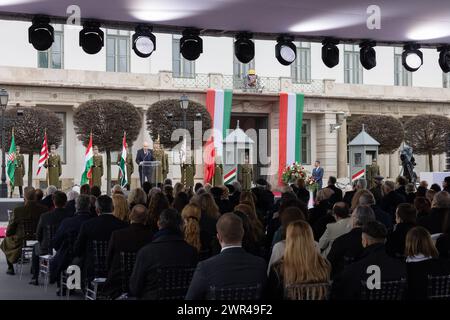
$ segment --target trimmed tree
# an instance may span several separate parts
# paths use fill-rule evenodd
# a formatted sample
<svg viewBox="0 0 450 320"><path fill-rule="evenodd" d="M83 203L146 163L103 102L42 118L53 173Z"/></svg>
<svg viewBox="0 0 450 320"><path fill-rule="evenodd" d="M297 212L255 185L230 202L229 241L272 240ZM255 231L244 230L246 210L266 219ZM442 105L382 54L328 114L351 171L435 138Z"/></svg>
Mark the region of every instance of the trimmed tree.
<svg viewBox="0 0 450 320"><path fill-rule="evenodd" d="M365 131L376 140L380 143L379 150L379 154L390 154L399 148L404 139L404 133L402 123L397 119L391 116L381 115L362 115L356 117L349 123L348 130L349 141L353 140L362 130L362 125L365 124Z"/></svg>
<svg viewBox="0 0 450 320"><path fill-rule="evenodd" d="M413 148L414 153L428 155L428 159L430 171L433 171L433 165L432 156L446 152L446 147L448 136L450 132L450 119L444 116L428 114L423 114L411 118L404 123L405 137L405 142Z"/></svg>
<svg viewBox="0 0 450 320"><path fill-rule="evenodd" d="M171 134L177 129L183 128L183 112L181 109L179 100L173 99L169 99L156 102L150 106L146 113L146 118L147 128L153 141L155 141L159 135L161 144L170 149L177 145L180 141L171 141ZM206 130L211 129L211 118L206 108L202 105L194 101L190 101L186 113L186 124L192 138L194 137L194 121L202 121L202 139Z"/></svg>
<svg viewBox="0 0 450 320"><path fill-rule="evenodd" d="M15 107L9 109L5 112L5 116L12 119L5 125L5 136L8 146L6 150L9 150L9 145L11 142L11 138L12 128L14 127L15 144L21 147L21 153L28 154L28 186L32 186L33 168L33 155L41 151L45 129L47 132L48 145L55 144L57 148L61 143L63 132L63 124L60 118L53 112L44 108L32 107ZM18 109L22 111L22 115L17 114Z"/></svg>
<svg viewBox="0 0 450 320"><path fill-rule="evenodd" d="M142 110L125 101L117 100L92 100L81 104L75 111L74 116L74 121L75 131L79 140L87 147L91 131L93 138L93 144L98 146L100 152L106 152L107 168L107 194L109 195L111 191L111 152L122 150L122 145L123 133L126 132L127 145L131 146L138 136L142 125Z"/></svg>

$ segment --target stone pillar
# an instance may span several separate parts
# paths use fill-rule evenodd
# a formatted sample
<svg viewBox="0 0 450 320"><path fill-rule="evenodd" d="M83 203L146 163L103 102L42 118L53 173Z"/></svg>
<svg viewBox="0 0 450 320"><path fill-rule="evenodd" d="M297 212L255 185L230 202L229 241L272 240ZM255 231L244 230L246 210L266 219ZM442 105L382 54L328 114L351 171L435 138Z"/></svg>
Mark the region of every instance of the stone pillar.
<svg viewBox="0 0 450 320"><path fill-rule="evenodd" d="M330 125L336 123L336 114L332 113L325 113L317 117L317 136L316 159L312 159L312 163L313 162L318 159L321 163L321 165L324 169L324 185L326 185L326 182L329 176L337 176L337 134L336 130L330 131Z"/></svg>
<svg viewBox="0 0 450 320"><path fill-rule="evenodd" d="M394 180L398 177L399 173L399 160L398 149L391 154L389 156L389 178L393 180Z"/></svg>
<svg viewBox="0 0 450 320"><path fill-rule="evenodd" d="M347 123L345 118L341 126L337 131L338 141L337 152L338 150L337 157L338 161L337 170L337 177L340 178L344 178L348 177L347 162L348 164L347 155Z"/></svg>

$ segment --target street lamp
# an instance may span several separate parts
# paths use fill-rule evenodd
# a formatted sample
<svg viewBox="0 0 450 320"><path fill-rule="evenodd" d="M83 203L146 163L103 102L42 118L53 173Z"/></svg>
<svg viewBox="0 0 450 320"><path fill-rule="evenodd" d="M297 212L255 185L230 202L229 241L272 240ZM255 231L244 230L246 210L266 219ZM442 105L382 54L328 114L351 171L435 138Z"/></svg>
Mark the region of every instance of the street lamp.
<svg viewBox="0 0 450 320"><path fill-rule="evenodd" d="M189 104L189 100L187 96L184 93L180 98L180 106L183 112L183 128L186 129L187 129L186 122L186 115Z"/></svg>
<svg viewBox="0 0 450 320"><path fill-rule="evenodd" d="M2 155L2 169L1 176L0 193L0 197L3 198L7 198L8 194L7 190L8 192L6 181L6 174L5 167L6 169L5 156L5 112L8 102L9 96L8 92L4 89L0 89L0 97L1 119L1 131L2 137L1 141Z"/></svg>

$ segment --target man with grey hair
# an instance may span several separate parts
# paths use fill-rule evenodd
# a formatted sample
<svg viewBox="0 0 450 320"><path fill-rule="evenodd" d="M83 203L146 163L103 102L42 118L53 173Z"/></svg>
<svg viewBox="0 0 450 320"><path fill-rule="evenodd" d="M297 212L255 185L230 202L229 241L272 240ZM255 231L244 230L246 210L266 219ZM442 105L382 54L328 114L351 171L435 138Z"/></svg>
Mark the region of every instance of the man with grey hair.
<svg viewBox="0 0 450 320"><path fill-rule="evenodd" d="M450 215L450 194L445 191L441 191L436 193L433 199L432 204L432 208L430 214L422 217L418 220L418 224L422 226L428 230L431 234L442 233L446 230L443 230L446 217Z"/></svg>
<svg viewBox="0 0 450 320"><path fill-rule="evenodd" d="M51 185L49 185L46 191L46 196L45 198L41 200L41 204L45 205L49 210L50 212L53 208L53 195L57 190L57 188L55 186Z"/></svg>
<svg viewBox="0 0 450 320"><path fill-rule="evenodd" d="M406 198L401 194L395 190L395 183L392 181L385 181L383 187L383 192L384 196L382 198L380 204L380 208L389 214L393 223L395 220L395 213L398 205L402 203L407 203Z"/></svg>
<svg viewBox="0 0 450 320"><path fill-rule="evenodd" d="M361 239L362 239L362 226L371 221L375 221L376 220L374 211L368 206L357 206L352 213L352 225L353 227L351 231L337 238L333 243L327 258L330 262L332 266L332 277L338 274L343 270L345 266L357 260L361 254L363 250Z"/></svg>
<svg viewBox="0 0 450 320"><path fill-rule="evenodd" d="M122 195L124 194L123 189L120 185L117 184L113 186L111 190L111 194L122 194Z"/></svg>
<svg viewBox="0 0 450 320"><path fill-rule="evenodd" d="M76 210L75 201L76 199L79 195L79 193L73 190L72 190L67 193L67 200L68 200L65 207L67 212L69 216L73 216L75 214Z"/></svg>
<svg viewBox="0 0 450 320"><path fill-rule="evenodd" d="M393 226L393 222L391 218L388 213L382 210L376 203L376 201L374 196L371 192L367 191L360 195L360 196L358 200L358 205L363 206L367 206L371 207L375 214L376 218L376 220L384 224L387 229L390 230Z"/></svg>

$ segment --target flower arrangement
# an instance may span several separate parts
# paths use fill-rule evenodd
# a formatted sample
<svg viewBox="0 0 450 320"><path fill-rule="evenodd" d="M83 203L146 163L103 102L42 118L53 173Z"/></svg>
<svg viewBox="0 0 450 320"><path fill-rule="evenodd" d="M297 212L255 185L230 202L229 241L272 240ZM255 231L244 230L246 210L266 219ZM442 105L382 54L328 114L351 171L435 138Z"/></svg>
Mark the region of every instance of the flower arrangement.
<svg viewBox="0 0 450 320"><path fill-rule="evenodd" d="M283 171L282 176L282 181L287 184L294 183L297 179L301 178L306 180L308 177L308 172L300 163L296 162L291 165L286 167Z"/></svg>
<svg viewBox="0 0 450 320"><path fill-rule="evenodd" d="M319 186L315 179L311 176L309 176L306 180L305 182L306 188L312 192L317 191L319 188Z"/></svg>

